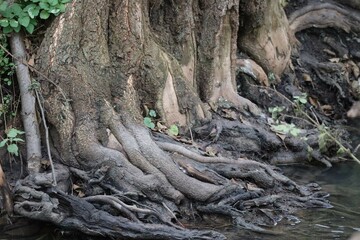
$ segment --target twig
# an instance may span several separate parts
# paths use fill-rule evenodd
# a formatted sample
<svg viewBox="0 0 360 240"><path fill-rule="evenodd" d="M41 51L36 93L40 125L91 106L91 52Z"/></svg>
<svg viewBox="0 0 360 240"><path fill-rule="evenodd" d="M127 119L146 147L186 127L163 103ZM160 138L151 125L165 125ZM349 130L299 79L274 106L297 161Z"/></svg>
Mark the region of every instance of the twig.
<svg viewBox="0 0 360 240"><path fill-rule="evenodd" d="M39 108L40 108L41 115L44 127L45 135L45 139L47 151L48 157L49 159L52 172L53 182L53 186L57 186L57 182L55 174L55 170L51 154L50 146L49 141L49 135L47 123L45 118L45 114L43 106L40 97L40 95L37 89L35 88L34 90L35 92Z"/></svg>
<svg viewBox="0 0 360 240"><path fill-rule="evenodd" d="M21 113L24 127L26 134L26 145L28 165L28 169L30 173L35 173L39 172L40 168L41 150L41 144L39 134L38 122L36 117L35 104L36 99L30 90L31 81L28 66L22 63L26 60L26 52L24 44L23 39L20 33L13 33L10 38L10 44L13 55L11 56L15 56L16 73L19 85L21 100L22 107L21 108Z"/></svg>

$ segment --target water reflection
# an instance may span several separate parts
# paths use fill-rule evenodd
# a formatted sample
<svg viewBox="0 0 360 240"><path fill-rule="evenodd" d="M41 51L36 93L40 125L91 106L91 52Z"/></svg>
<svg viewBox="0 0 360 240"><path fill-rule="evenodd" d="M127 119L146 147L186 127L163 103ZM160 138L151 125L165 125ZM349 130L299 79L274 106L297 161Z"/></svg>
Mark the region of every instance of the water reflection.
<svg viewBox="0 0 360 240"><path fill-rule="evenodd" d="M330 209L312 209L299 211L295 214L301 222L294 224L293 219L283 219L273 230L280 235L262 235L233 228L222 229L222 232L230 239L267 239L271 240L306 239L347 239L355 232L360 230L360 165L356 163L342 163L330 169L319 169L318 167L300 166L283 167L285 174L291 177L299 183L305 184L311 182L317 182L322 186L323 190L331 194L329 198L334 208Z"/></svg>

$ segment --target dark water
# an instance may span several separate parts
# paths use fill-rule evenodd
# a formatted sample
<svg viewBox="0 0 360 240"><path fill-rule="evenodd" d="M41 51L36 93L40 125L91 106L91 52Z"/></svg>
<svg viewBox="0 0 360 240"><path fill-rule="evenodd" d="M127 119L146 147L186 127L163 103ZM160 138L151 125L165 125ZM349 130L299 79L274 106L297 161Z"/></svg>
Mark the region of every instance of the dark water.
<svg viewBox="0 0 360 240"><path fill-rule="evenodd" d="M354 233L360 230L360 164L354 163L343 163L326 170L313 167L301 166L284 167L283 169L286 174L299 183L318 182L324 191L330 193L329 199L334 207L330 209L315 209L303 210L296 213L296 218L292 219L284 219L272 230L279 235L271 235L257 234L252 232L240 231L234 228L222 229L221 231L230 239L267 239L271 240L306 239L347 239Z"/></svg>
<svg viewBox="0 0 360 240"><path fill-rule="evenodd" d="M314 209L304 210L296 213L297 219L283 219L273 230L280 234L275 236L255 234L250 232L241 231L234 229L226 229L222 232L230 239L267 239L271 240L304 239L348 239L355 233L360 232L360 164L353 162L348 162L335 165L329 169L322 169L318 167L306 166L296 166L282 167L285 174L300 184L306 184L310 182L317 182L322 188L322 190L330 194L329 200L334 207L330 209ZM355 147L360 144L360 119L359 122L355 122L350 126L352 135L352 145ZM360 159L360 148L356 155Z"/></svg>

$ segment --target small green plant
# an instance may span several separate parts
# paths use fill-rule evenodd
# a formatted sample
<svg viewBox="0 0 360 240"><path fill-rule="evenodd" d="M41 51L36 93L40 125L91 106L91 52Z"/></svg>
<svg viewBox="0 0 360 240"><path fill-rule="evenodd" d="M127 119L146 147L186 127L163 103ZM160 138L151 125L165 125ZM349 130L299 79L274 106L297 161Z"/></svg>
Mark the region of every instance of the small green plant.
<svg viewBox="0 0 360 240"><path fill-rule="evenodd" d="M295 137L298 137L301 132L301 129L296 127L293 123L290 124L286 123L282 123L284 124L272 125L271 128L272 130L281 134L289 134Z"/></svg>
<svg viewBox="0 0 360 240"><path fill-rule="evenodd" d="M144 125L151 129L154 129L155 128L155 124L154 121L153 121L156 116L156 112L153 110L149 110L148 115L149 116L144 117Z"/></svg>
<svg viewBox="0 0 360 240"><path fill-rule="evenodd" d="M10 86L12 83L12 77L14 73L15 69L15 65L12 61L11 57L9 57L9 56L5 50L6 49L9 47L6 36L4 34L0 34L0 46L1 44L2 48L0 48L0 68L1 84L4 83L6 84L4 85Z"/></svg>
<svg viewBox="0 0 360 240"><path fill-rule="evenodd" d="M268 79L270 83L275 83L276 81L276 77L274 73L272 72L271 71L268 75Z"/></svg>
<svg viewBox="0 0 360 240"><path fill-rule="evenodd" d="M19 32L23 26L28 32L32 34L38 22L38 18L43 19L43 20L47 19L52 15L56 16L65 11L65 4L72 0L25 0L19 1L10 5L9 6L8 1L0 0L0 14L2 17L0 20L0 25L3 29L3 33Z"/></svg>
<svg viewBox="0 0 360 240"><path fill-rule="evenodd" d="M275 107L271 107L270 106L269 111L272 115L272 119L274 120L277 120L279 118L281 111L282 113L285 108L284 106L277 106Z"/></svg>
<svg viewBox="0 0 360 240"><path fill-rule="evenodd" d="M307 103L307 94L305 93L303 93L299 96L295 96L293 97L294 99L295 104L299 105L299 106L303 105Z"/></svg>
<svg viewBox="0 0 360 240"><path fill-rule="evenodd" d="M169 135L177 136L179 134L179 130L177 126L178 125L173 124L169 127L168 132Z"/></svg>
<svg viewBox="0 0 360 240"><path fill-rule="evenodd" d="M294 108L295 113L297 113L297 116L293 116L293 118L301 119L317 128L319 132L318 136L318 140L319 150L322 152L326 152L330 146L337 145L338 149L337 154L341 155L345 153L349 155L352 159L359 163L360 161L349 149L345 147L339 139L339 136L336 136L336 133L330 131L330 129L319 121L315 116L315 118L307 113L304 107L307 102L308 102L306 93L303 93L299 96L294 96L292 101L285 97L285 99L291 103ZM275 132L282 134L289 134L295 137L299 137L302 130L294 125L293 123L279 123L279 116L285 108L281 107L277 107L269 108L269 112L272 114L272 118L276 124L271 125L271 129ZM309 159L311 159L312 152L314 151L311 146L307 145L307 150L309 155ZM300 139L306 142L307 138L303 136Z"/></svg>
<svg viewBox="0 0 360 240"><path fill-rule="evenodd" d="M2 147L6 146L9 153L14 155L17 156L19 155L19 150L18 145L20 142L24 142L24 140L18 137L21 135L25 133L25 132L18 130L14 128L12 128L6 133L7 137L0 142L0 147Z"/></svg>
<svg viewBox="0 0 360 240"><path fill-rule="evenodd" d="M179 134L179 130L177 126L178 125L173 124L168 128L160 123L161 122L156 122L156 120L157 115L155 111L155 110L150 109L152 110L148 110L147 116L143 118L144 125L153 130L154 130L157 125L157 129L161 131L161 130L166 129L168 134L173 136L177 136ZM155 124L156 123L156 126Z"/></svg>
<svg viewBox="0 0 360 240"><path fill-rule="evenodd" d="M12 97L10 94L8 94L2 97L4 98L1 99L0 110L0 116L11 115L13 115L11 111Z"/></svg>

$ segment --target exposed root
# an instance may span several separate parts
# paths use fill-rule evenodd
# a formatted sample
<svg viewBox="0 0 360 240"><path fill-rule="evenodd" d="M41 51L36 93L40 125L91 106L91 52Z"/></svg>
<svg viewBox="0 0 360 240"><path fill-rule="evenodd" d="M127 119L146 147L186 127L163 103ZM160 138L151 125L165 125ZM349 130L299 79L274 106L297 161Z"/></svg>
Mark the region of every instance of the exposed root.
<svg viewBox="0 0 360 240"><path fill-rule="evenodd" d="M270 85L269 82L267 75L261 66L260 66L254 61L250 59L237 59L236 62L236 67L238 68L238 72L242 72L250 76L260 84L268 87Z"/></svg>
<svg viewBox="0 0 360 240"><path fill-rule="evenodd" d="M309 5L299 10L292 13L289 17L289 21L290 27L292 34L311 27L325 28L328 27L334 27L342 29L347 32L354 31L359 33L360 27L360 18L358 12L354 10L338 6L333 4L327 3L320 4ZM293 40L295 40L295 36L293 36Z"/></svg>
<svg viewBox="0 0 360 240"><path fill-rule="evenodd" d="M51 222L58 225L66 228L79 230L87 234L95 236L103 236L111 238L116 237L144 239L225 239L222 234L212 231L200 231L183 229L178 227L175 228L170 226L155 224L146 224L135 221L129 221L129 219L119 216L115 216L97 208L86 200L59 192L44 193L25 186L18 186L16 190L20 195L25 194L29 195L29 200L19 202L15 204L15 210L25 216L34 219ZM96 198L87 200L95 200Z"/></svg>

